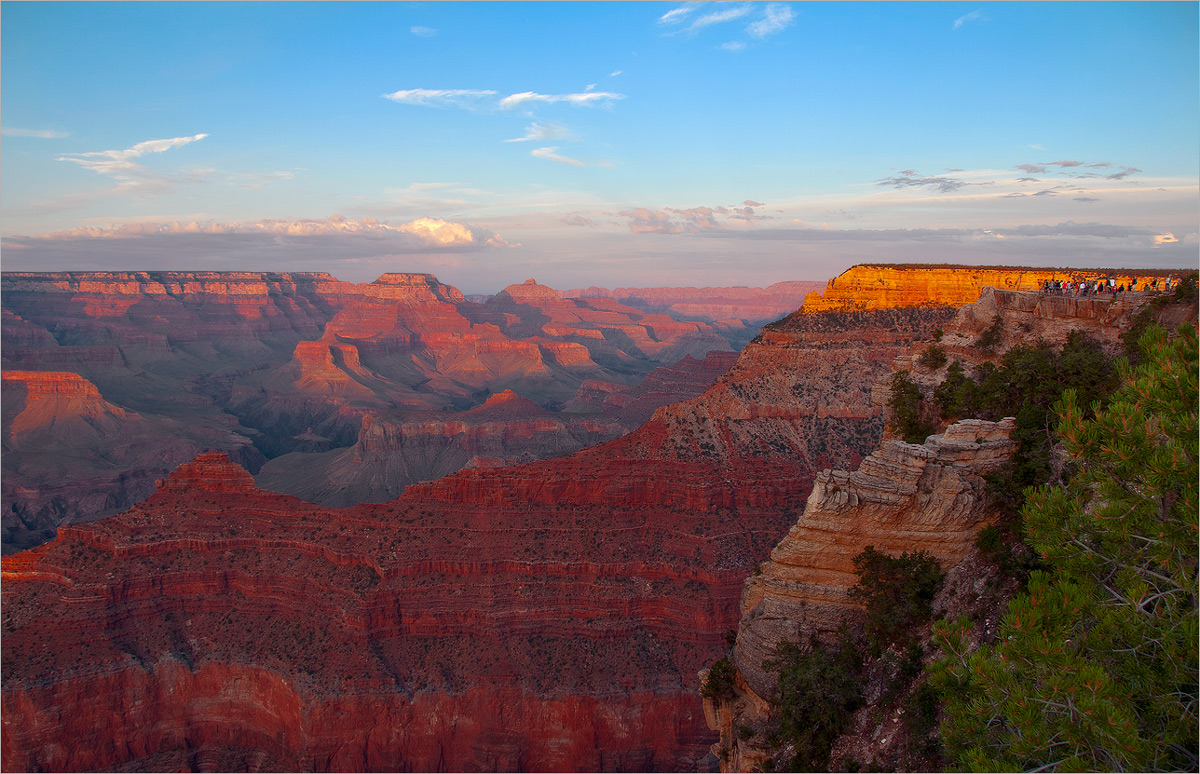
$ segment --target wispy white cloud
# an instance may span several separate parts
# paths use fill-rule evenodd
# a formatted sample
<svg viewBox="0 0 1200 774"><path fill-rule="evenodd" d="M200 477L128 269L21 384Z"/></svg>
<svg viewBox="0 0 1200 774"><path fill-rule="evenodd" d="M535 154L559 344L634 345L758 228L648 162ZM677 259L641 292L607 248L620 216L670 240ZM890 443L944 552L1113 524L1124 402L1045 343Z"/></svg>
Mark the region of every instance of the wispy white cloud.
<svg viewBox="0 0 1200 774"><path fill-rule="evenodd" d="M685 31L692 32L713 25L735 20L743 17L749 14L753 9L752 5L745 4L728 8L701 16L693 21Z"/></svg>
<svg viewBox="0 0 1200 774"><path fill-rule="evenodd" d="M61 161L68 161L102 174L115 175L122 173L129 173L144 169L132 160L150 153L160 153L207 138L208 134L202 133L192 136L144 141L124 150L112 150L66 154L57 158Z"/></svg>
<svg viewBox="0 0 1200 774"><path fill-rule="evenodd" d="M209 134L201 133L192 136L150 140L139 143L125 149L76 153L59 156L57 160L71 162L102 175L110 177L119 183L114 192L131 192L141 195L151 195L162 192L184 182L197 182L207 178L215 170L195 169L169 174L154 172L133 160L149 154L157 154L204 139Z"/></svg>
<svg viewBox="0 0 1200 774"><path fill-rule="evenodd" d="M492 96L498 92L491 90L463 89L431 89L417 88L398 91L382 95L386 99L405 104L428 106L444 106L471 107L481 98Z"/></svg>
<svg viewBox="0 0 1200 774"><path fill-rule="evenodd" d="M658 24L675 24L682 23L702 4L697 2L690 2L668 11L658 19Z"/></svg>
<svg viewBox="0 0 1200 774"><path fill-rule="evenodd" d="M966 24L978 20L986 20L983 16L983 12L980 10L976 10L955 19L952 29L957 30L961 28Z"/></svg>
<svg viewBox="0 0 1200 774"><path fill-rule="evenodd" d="M727 51L738 53L742 51L746 48L746 43L739 41L730 41L720 45L720 48Z"/></svg>
<svg viewBox="0 0 1200 774"><path fill-rule="evenodd" d="M550 146L533 149L530 153L531 156L556 162L561 164L578 167L584 167L588 165L585 162L574 158L563 156L557 153L559 147L555 146Z"/></svg>
<svg viewBox="0 0 1200 774"><path fill-rule="evenodd" d="M19 137L45 139L56 139L68 137L69 133L57 130L45 129L35 130L12 127L0 127L0 135L10 137Z"/></svg>
<svg viewBox="0 0 1200 774"><path fill-rule="evenodd" d="M405 89L382 95L386 99L403 104L439 107L456 107L473 110L484 107L491 109L512 109L527 103L564 103L576 105L603 103L624 99L624 94L596 90L594 83L582 92L562 94L544 94L532 91L512 93L496 102L486 99L499 93L490 89L427 89L423 88Z"/></svg>
<svg viewBox="0 0 1200 774"><path fill-rule="evenodd" d="M528 91L511 94L500 101L499 107L503 109L511 109L528 102L555 103L563 102L578 105L624 99L625 95L611 92L588 91L566 94L541 94L536 92Z"/></svg>
<svg viewBox="0 0 1200 774"><path fill-rule="evenodd" d="M785 3L769 3L766 7L763 18L750 24L747 28L747 32L753 37L760 38L779 32L788 27L792 23L794 16L791 6Z"/></svg>
<svg viewBox="0 0 1200 774"><path fill-rule="evenodd" d="M421 37L432 37L437 34L437 30L432 28L421 26L412 26L410 29L411 34Z"/></svg>
<svg viewBox="0 0 1200 774"><path fill-rule="evenodd" d="M535 122L526 127L526 136L504 140L504 142L516 142L575 139L575 133L563 125L551 123L541 124Z"/></svg>

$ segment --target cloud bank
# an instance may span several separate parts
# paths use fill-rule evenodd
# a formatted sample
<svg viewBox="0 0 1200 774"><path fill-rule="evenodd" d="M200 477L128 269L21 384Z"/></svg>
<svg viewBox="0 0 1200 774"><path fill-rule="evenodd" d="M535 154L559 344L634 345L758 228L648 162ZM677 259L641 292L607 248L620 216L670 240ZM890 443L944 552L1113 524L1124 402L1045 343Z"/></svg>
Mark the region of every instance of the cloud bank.
<svg viewBox="0 0 1200 774"><path fill-rule="evenodd" d="M682 234L726 229L733 225L727 221L740 221L743 225L770 219L770 216L756 214L755 208L765 206L760 203L746 199L741 207L723 205L715 207L702 206L683 209L666 207L662 210L654 210L643 207L624 210L617 213L620 217L626 218L630 233ZM743 229L736 233L746 233Z"/></svg>
<svg viewBox="0 0 1200 774"><path fill-rule="evenodd" d="M134 239L147 236L216 235L290 237L324 237L349 235L392 238L395 247L412 249L501 247L510 246L502 237L489 231L439 218L421 217L396 226L386 224L371 216L355 221L336 214L324 219L268 219L246 222L137 222L111 226L82 226L69 230L31 236L5 237L4 245L25 248L59 242Z"/></svg>

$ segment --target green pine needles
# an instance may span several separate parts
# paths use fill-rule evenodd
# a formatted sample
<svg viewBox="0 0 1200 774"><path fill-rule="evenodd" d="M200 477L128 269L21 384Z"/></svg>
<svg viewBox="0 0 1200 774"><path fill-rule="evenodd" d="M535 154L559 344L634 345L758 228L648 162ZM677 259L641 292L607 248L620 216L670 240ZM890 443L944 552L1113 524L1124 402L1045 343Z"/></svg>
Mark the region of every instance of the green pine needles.
<svg viewBox="0 0 1200 774"><path fill-rule="evenodd" d="M967 620L938 624L937 639L945 655L935 667L934 678L946 703L942 734L950 764L969 770L1145 771L1197 769L1198 639L1197 607L1198 369L1196 329L1184 324L1171 339L1163 329L1152 326L1142 340L1145 361L1134 367L1121 363L1122 387L1089 419L1075 392L1067 392L1059 404L1059 437L1069 456L1066 483L1032 489L1022 513L1028 543L1041 555L1048 569L1031 573L1027 590L1011 600L996 641L971 653L966 645Z"/></svg>
<svg viewBox="0 0 1200 774"><path fill-rule="evenodd" d="M912 381L909 371L904 370L895 372L892 378L889 405L892 411L891 424L894 431L907 443L920 444L936 431L936 424L924 411L921 391L918 385Z"/></svg>
<svg viewBox="0 0 1200 774"><path fill-rule="evenodd" d="M866 613L864 631L870 651L875 655L893 644L906 645L914 636L913 628L927 622L930 615L930 605L944 576L942 569L934 557L925 551L907 552L898 557L888 555L870 546L853 558L853 564L860 580L849 592L850 598L864 606Z"/></svg>
<svg viewBox="0 0 1200 774"><path fill-rule="evenodd" d="M772 743L789 748L793 752L790 759L775 762L792 771L828 771L831 749L837 737L846 727L854 710L862 703L861 659L848 632L842 629L836 646L827 647L812 639L805 647L783 641L777 648L775 660L764 663L765 669L779 669L779 728L770 735Z"/></svg>

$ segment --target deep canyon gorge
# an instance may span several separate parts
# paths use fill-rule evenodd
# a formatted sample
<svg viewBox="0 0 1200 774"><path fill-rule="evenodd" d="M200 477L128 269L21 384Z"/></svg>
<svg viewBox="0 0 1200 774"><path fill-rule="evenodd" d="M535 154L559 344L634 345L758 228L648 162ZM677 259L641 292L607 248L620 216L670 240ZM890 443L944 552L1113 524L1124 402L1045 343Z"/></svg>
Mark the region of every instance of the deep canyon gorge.
<svg viewBox="0 0 1200 774"><path fill-rule="evenodd" d="M898 369L933 385L943 374L918 362L935 337L951 357L981 363L973 343L997 318L1006 321L1007 345L1086 331L1115 352L1145 299L1037 295L1045 281L1103 275L1069 270L865 265L824 283L784 283L761 292L558 291L527 280L477 302L426 274L390 274L357 286L320 274L198 273L4 273L3 761L5 770L696 770L717 765L714 736L726 767L749 768L767 755L735 732L767 710L770 679L759 666L780 641L852 618L850 559L867 544L894 551L927 548L951 571L970 554L975 534L993 520L980 479L1011 454L1010 423L963 422L940 428L924 445L904 444L887 429L886 381ZM728 631L736 630L737 698L722 705L701 703L699 675L727 650Z"/></svg>

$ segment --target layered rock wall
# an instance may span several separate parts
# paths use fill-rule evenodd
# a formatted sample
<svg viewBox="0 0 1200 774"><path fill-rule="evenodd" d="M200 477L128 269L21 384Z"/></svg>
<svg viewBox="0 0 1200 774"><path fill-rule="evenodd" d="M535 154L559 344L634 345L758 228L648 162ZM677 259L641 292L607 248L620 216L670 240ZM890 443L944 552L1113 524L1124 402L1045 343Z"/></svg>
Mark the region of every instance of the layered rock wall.
<svg viewBox="0 0 1200 774"><path fill-rule="evenodd" d="M800 600L821 632L845 611L846 562L862 539L894 551L937 543L937 554L952 562L977 526L978 475L998 458L1002 428L969 425L921 447L887 446L852 476L818 471L855 469L878 447L884 424L871 390L917 342L950 323L954 308L939 306L794 314L766 328L709 390L695 399L658 409L645 425L627 436L553 460L463 472L409 489L393 501L334 510L250 487L246 474L218 455L204 456L167 479L150 499L111 519L62 529L56 541L4 560L3 764L5 768L222 768L441 770L693 770L711 762L696 675L724 650L723 635L739 621L742 598L767 611L745 627L746 648L763 647ZM551 340L570 340L554 330L590 331L595 363L626 363L640 340L664 344L666 322L624 315L616 302L562 305L535 287L518 286L493 306L445 301L423 279L381 283L421 307L458 310L482 341L524 326ZM378 369L382 356L359 342L386 340L388 327L346 314L324 350L306 353L319 367L352 368L332 347L354 345L362 368ZM793 526L804 534L771 561L770 583L744 590L743 580ZM398 345L410 375L428 364L412 357L424 331ZM795 523L815 480L820 483L812 522ZM512 404L499 399L486 409L502 414ZM409 432L370 438L385 446Z"/></svg>
<svg viewBox="0 0 1200 774"><path fill-rule="evenodd" d="M745 582L733 661L737 668L735 699L728 701L705 700L709 727L722 735L714 749L722 752L723 770L748 772L772 755L759 740L749 741L734 731L740 727L764 727L777 699L778 674L766 668L780 644L804 642L812 635L830 642L841 624L861 618L861 609L848 593L858 582L852 559L869 546L890 555L926 550L948 571L970 554L977 533L1000 514L986 496L984 476L1000 468L1012 456L1017 444L1008 437L1015 424L1011 418L998 423L965 419L919 445L888 440L853 472L826 470L818 475L801 517L757 571Z"/></svg>
<svg viewBox="0 0 1200 774"><path fill-rule="evenodd" d="M696 674L721 651L724 633L736 622L743 578L786 532L821 466L853 466L877 444L882 428L867 385L882 377L895 357L948 318L942 310L799 316L770 327L702 397L659 409L645 426L625 437L562 458L523 466L471 470L408 489L396 501L331 510L246 487L246 478L218 456L205 456L168 478L153 497L113 519L63 529L57 541L4 560L4 764L6 768L194 767L425 770L696 770L709 752ZM503 412L507 401L497 400L487 410Z"/></svg>
<svg viewBox="0 0 1200 774"><path fill-rule="evenodd" d="M1123 284L1134 282L1140 287L1153 280L1170 276L1172 272L1163 270L1073 269L1036 269L1025 267L995 267L896 265L867 264L854 266L829 282L823 294L809 293L805 298L803 307L809 311L859 310L911 306L932 303L959 306L976 301L984 287L1015 291L1037 291L1048 281L1078 282L1112 278Z"/></svg>
<svg viewBox="0 0 1200 774"><path fill-rule="evenodd" d="M488 394L511 390L553 411L568 403L586 380L614 383L628 390L656 366L730 347L729 341L704 322L682 322L622 305L610 299L564 300L552 289L533 282L512 286L488 306L474 303L430 274L388 273L369 283L343 283L324 273L146 272L4 273L0 278L3 304L2 357L5 374L69 373L98 394L50 399L31 393L22 410L14 408L32 376L5 378L7 453L27 438L19 453L3 458L3 550L9 552L39 543L59 525L108 515L141 499L172 466L207 448L226 451L257 472L264 460L288 457L298 465L280 480L314 480L311 461L291 456L327 453L353 446L368 418L405 424L394 412L411 413L419 425L433 412L459 412L477 407ZM333 486L340 505L395 496L405 484L452 472L467 463L498 464L569 452L636 426L628 417L571 418L556 424L580 429L530 444L516 432L513 447L485 443L467 454L451 448L367 481L362 477ZM304 492L330 491L327 482ZM597 414L615 407L594 404Z"/></svg>

